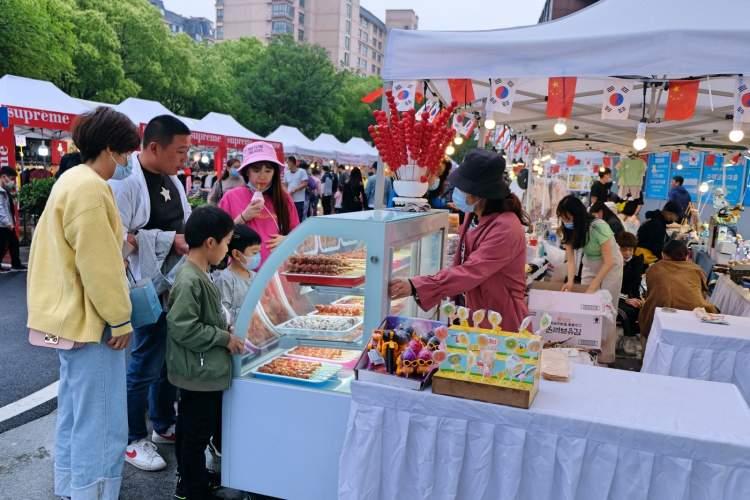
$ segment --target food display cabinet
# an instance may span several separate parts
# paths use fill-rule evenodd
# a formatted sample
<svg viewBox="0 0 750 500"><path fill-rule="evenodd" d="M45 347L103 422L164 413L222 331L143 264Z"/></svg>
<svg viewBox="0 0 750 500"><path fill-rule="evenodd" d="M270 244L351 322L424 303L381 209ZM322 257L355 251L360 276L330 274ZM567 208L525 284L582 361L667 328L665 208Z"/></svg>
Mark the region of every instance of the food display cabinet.
<svg viewBox="0 0 750 500"><path fill-rule="evenodd" d="M436 311L421 311L411 298L390 302L387 285L392 279L437 273L443 266L444 243L448 227L448 212L411 213L388 210L370 211L310 218L293 231L270 256L254 278L235 324L235 334L246 335L246 353L234 358L232 387L224 393L222 425L222 484L235 489L287 499L333 499L337 497L338 463L346 428L350 403L349 387L354 375L353 368L372 332L387 315L436 318Z"/></svg>

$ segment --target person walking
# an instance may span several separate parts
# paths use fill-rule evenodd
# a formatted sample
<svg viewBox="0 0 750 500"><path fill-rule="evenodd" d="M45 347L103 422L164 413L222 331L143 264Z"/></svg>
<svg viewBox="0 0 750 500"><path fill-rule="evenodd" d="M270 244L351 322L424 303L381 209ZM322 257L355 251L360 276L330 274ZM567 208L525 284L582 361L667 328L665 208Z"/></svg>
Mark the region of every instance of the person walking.
<svg viewBox="0 0 750 500"><path fill-rule="evenodd" d="M126 116L108 107L101 107L77 118L71 135L80 152L82 164L72 168L56 182L37 225L31 247L27 297L29 329L77 343L71 350L58 349L60 367L54 457L54 495L73 500L118 500L121 485L124 454L127 443L126 396L126 349L131 335L131 304L122 257L123 231L112 191L106 181L112 177L117 166L127 162L127 155L139 146L138 129Z"/></svg>
<svg viewBox="0 0 750 500"><path fill-rule="evenodd" d="M299 168L297 160L294 156L287 157L287 165L288 169L283 173L283 180L284 186L294 202L298 216L299 221L302 222L305 218L305 210L306 190L308 183L308 176L305 170Z"/></svg>
<svg viewBox="0 0 750 500"><path fill-rule="evenodd" d="M128 256L128 266L134 280L149 279L155 282L166 283L161 291L163 304L168 291L168 284L163 277L188 251L184 235L184 225L191 212L183 186L176 174L187 163L190 145L190 129L180 120L170 115L162 115L150 120L144 131L141 151L131 156L132 173L124 179L111 182L126 235L128 244L135 249ZM175 440L175 410L176 390L168 381L165 361L167 334L166 312L155 324L134 329L132 350L127 373L129 436L125 459L131 465L144 471L157 471L165 468L166 464L154 444L173 444ZM147 411L154 430L149 440L145 418Z"/></svg>
<svg viewBox="0 0 750 500"><path fill-rule="evenodd" d="M678 214L680 220L688 216L688 208L692 200L690 194L684 186L684 178L678 175L673 177L670 190L668 196L668 200L675 203L679 207L680 211Z"/></svg>
<svg viewBox="0 0 750 500"><path fill-rule="evenodd" d="M376 209L377 172L377 162L374 162L368 169L368 177L365 192L367 203L369 209ZM388 207L388 201L391 197L392 183L390 177L384 176L383 207Z"/></svg>
<svg viewBox="0 0 750 500"><path fill-rule="evenodd" d="M323 164L323 175L321 179L322 203L324 215L329 215L334 213L334 195L338 190L338 176L331 172L330 164Z"/></svg>
<svg viewBox="0 0 750 500"><path fill-rule="evenodd" d="M10 167L2 167L0 170L0 266L5 258L6 253L10 252L11 262L11 271L23 271L27 268L21 263L19 243L16 232L16 208L13 193L16 189L16 178L17 174L16 170ZM0 267L0 273L6 271Z"/></svg>
<svg viewBox="0 0 750 500"><path fill-rule="evenodd" d="M367 199L364 188L361 172L359 168L353 168L346 183L342 191L342 207L341 212L346 213L365 210L368 205Z"/></svg>

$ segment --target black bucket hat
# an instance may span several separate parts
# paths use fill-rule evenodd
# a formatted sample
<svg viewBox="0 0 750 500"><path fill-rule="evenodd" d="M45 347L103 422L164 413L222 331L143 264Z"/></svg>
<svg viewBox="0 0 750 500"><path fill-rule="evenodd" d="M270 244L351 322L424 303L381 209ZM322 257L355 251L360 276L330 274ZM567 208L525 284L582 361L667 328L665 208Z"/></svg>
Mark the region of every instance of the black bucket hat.
<svg viewBox="0 0 750 500"><path fill-rule="evenodd" d="M504 174L506 166L505 161L500 155L483 149L475 149L467 153L459 168L451 173L448 178L449 183L465 193L487 199L506 199L510 194L510 190L504 179Z"/></svg>

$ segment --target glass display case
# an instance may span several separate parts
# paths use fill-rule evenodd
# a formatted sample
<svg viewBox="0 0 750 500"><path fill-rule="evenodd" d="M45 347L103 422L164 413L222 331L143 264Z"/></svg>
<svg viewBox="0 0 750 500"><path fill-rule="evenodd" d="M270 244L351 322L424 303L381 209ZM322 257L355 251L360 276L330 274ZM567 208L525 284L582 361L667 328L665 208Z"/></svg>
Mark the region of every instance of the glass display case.
<svg viewBox="0 0 750 500"><path fill-rule="evenodd" d="M435 273L442 268L448 217L447 212L413 213L379 210L312 218L304 222L269 257L255 277L235 323L235 333L246 335L246 354L234 357L232 386L224 396L222 484L238 489L287 499L308 498L335 498L339 455L343 441L350 403L349 388L354 375L353 368L372 332L388 314L433 318L437 311L421 311L411 297L391 302L388 295L388 283L393 279Z"/></svg>

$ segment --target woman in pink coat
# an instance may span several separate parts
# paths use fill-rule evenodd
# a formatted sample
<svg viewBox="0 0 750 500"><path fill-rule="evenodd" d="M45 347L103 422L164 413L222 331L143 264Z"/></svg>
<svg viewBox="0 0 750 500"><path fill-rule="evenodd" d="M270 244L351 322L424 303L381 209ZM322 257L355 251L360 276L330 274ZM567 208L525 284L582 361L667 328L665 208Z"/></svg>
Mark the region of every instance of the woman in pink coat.
<svg viewBox="0 0 750 500"><path fill-rule="evenodd" d="M265 261L272 250L277 247L290 232L300 224L294 202L281 184L281 171L283 164L277 160L275 151L270 144L259 141L244 146L243 159L239 172L247 185L234 188L226 192L219 203L219 207L230 215L237 224L246 224L261 236L261 263ZM263 196L253 196L258 192Z"/></svg>
<svg viewBox="0 0 750 500"><path fill-rule="evenodd" d="M483 309L498 311L503 317L502 328L507 331L516 331L528 311L525 301L526 279L525 271L526 255L525 225L529 224L528 216L523 212L520 201L510 191L503 179L506 164L501 156L491 152L477 149L467 154L460 168L449 175L449 183L454 186L453 201L458 208L467 214L460 233L459 250L456 254L454 265L431 276L421 276L406 280L396 280L390 283L389 289L392 300L412 295L422 309L428 310L440 303L442 299L463 296L465 304L471 310ZM490 327L486 319L484 327Z"/></svg>

